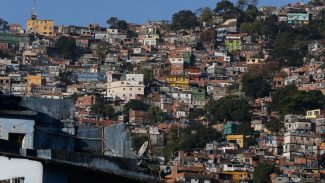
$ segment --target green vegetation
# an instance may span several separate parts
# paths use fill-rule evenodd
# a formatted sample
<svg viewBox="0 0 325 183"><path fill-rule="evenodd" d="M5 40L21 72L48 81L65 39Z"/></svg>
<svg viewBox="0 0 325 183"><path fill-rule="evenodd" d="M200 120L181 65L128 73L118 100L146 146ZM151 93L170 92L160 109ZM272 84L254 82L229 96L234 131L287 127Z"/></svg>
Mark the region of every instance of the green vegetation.
<svg viewBox="0 0 325 183"><path fill-rule="evenodd" d="M147 122L150 124L155 124L162 121L162 112L160 108L155 106L152 106L148 109L147 114Z"/></svg>
<svg viewBox="0 0 325 183"><path fill-rule="evenodd" d="M200 18L201 26L203 22L210 24L212 23L213 19L213 11L208 7L203 8L201 11Z"/></svg>
<svg viewBox="0 0 325 183"><path fill-rule="evenodd" d="M255 167L253 175L253 183L271 183L270 174L275 173L277 171L274 165L269 164L265 163L261 163L256 166L258 167Z"/></svg>
<svg viewBox="0 0 325 183"><path fill-rule="evenodd" d="M199 25L199 23L198 19L194 13L192 11L188 10L182 10L177 13L173 14L172 19L171 29L176 30L185 29L189 29L194 28Z"/></svg>
<svg viewBox="0 0 325 183"><path fill-rule="evenodd" d="M92 105L90 108L91 112L91 114L100 115L104 116L102 117L107 117L111 120L117 120L118 115L115 112L115 111L114 107L110 104L105 102L105 100L103 98L97 97L96 105Z"/></svg>
<svg viewBox="0 0 325 183"><path fill-rule="evenodd" d="M145 135L135 135L133 136L132 137L132 146L135 152L139 151L139 150L143 144L144 142L148 141L148 137Z"/></svg>
<svg viewBox="0 0 325 183"><path fill-rule="evenodd" d="M186 117L190 120L200 119L198 118L203 117L206 115L206 110L201 108L197 109L194 109L190 110L189 115Z"/></svg>
<svg viewBox="0 0 325 183"><path fill-rule="evenodd" d="M71 37L62 36L56 41L55 46L55 48L57 52L60 56L64 58L75 59L78 55L78 53L76 45L76 41L75 39Z"/></svg>
<svg viewBox="0 0 325 183"><path fill-rule="evenodd" d="M213 122L223 121L227 120L236 121L249 121L250 119L250 107L246 100L232 96L228 96L212 102L208 105L208 108L209 116Z"/></svg>
<svg viewBox="0 0 325 183"><path fill-rule="evenodd" d="M291 114L304 114L308 110L320 108L323 108L325 103L325 98L320 91L311 91L307 92L303 91L298 91L297 87L294 85L289 85L279 91L275 92L273 96L272 97L272 108L273 110L278 112L282 115Z"/></svg>
<svg viewBox="0 0 325 183"><path fill-rule="evenodd" d="M249 72L245 74L244 75L242 81L243 87L243 91L247 97L258 98L264 97L269 95L271 90L271 87L265 75L259 74L257 75L250 72Z"/></svg>
<svg viewBox="0 0 325 183"><path fill-rule="evenodd" d="M239 16L241 12L241 10L239 8L235 7L233 3L229 1L225 0L222 1L217 3L216 8L214 10L215 13L221 15L225 20L235 18Z"/></svg>
<svg viewBox="0 0 325 183"><path fill-rule="evenodd" d="M251 123L248 121L244 122L243 122L238 125L236 129L235 134L246 135L244 136L251 135L254 133L254 129L251 127Z"/></svg>
<svg viewBox="0 0 325 183"><path fill-rule="evenodd" d="M188 151L192 151L197 148L204 148L206 144L206 143L214 141L220 141L222 136L221 134L214 129L210 127L206 127L200 124L196 124L198 125L189 126L183 129L174 126L169 130L168 137L167 145L163 151L163 155L170 157L170 155L177 151L181 150Z"/></svg>
<svg viewBox="0 0 325 183"><path fill-rule="evenodd" d="M144 76L144 82L147 83L151 81L154 77L152 69L145 68L141 68L143 69L140 69L138 73L141 74L145 75Z"/></svg>
<svg viewBox="0 0 325 183"><path fill-rule="evenodd" d="M96 44L95 51L96 55L99 57L99 61L101 61L105 60L106 57L109 52L110 45L108 44L110 43L104 42L98 42L100 43Z"/></svg>
<svg viewBox="0 0 325 183"><path fill-rule="evenodd" d="M148 106L141 101L139 100L131 100L126 104L125 105L123 109L124 120L125 122L129 120L129 111L132 110L141 110L146 111L148 108Z"/></svg>
<svg viewBox="0 0 325 183"><path fill-rule="evenodd" d="M105 22L109 25L111 26L108 28L113 29L127 30L128 28L128 23L124 20L120 20L116 17L112 17L110 18Z"/></svg>
<svg viewBox="0 0 325 183"><path fill-rule="evenodd" d="M284 127L284 125L279 119L275 118L271 119L270 121L266 122L265 127L273 133L275 134L279 134Z"/></svg>

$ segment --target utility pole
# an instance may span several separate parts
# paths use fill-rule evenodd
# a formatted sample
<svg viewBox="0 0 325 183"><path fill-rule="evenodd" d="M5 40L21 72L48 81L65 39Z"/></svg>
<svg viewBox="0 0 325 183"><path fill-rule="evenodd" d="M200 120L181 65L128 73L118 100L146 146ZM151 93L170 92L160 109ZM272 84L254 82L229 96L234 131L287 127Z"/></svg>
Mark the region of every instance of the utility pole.
<svg viewBox="0 0 325 183"><path fill-rule="evenodd" d="M104 126L102 126L101 129L101 154L104 155L105 155L105 148L104 150L105 146L104 142L105 144L104 139L105 139L104 136Z"/></svg>

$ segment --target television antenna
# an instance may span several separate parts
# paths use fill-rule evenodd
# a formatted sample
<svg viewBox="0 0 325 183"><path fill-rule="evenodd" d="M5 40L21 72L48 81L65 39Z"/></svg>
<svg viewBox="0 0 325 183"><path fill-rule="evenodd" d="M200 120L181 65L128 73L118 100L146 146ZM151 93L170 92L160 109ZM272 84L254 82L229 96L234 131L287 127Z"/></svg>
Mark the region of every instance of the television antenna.
<svg viewBox="0 0 325 183"><path fill-rule="evenodd" d="M32 20L36 20L37 16L36 9L36 0L33 0L33 4L32 15Z"/></svg>

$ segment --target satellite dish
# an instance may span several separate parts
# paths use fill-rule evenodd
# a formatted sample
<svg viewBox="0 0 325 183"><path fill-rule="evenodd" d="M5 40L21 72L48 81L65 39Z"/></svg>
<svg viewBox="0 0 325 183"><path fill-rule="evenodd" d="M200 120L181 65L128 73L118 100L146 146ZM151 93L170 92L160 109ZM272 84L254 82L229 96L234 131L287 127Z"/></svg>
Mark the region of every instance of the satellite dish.
<svg viewBox="0 0 325 183"><path fill-rule="evenodd" d="M147 140L146 143L145 141L139 150L138 153L138 157L141 158L146 151L148 147L149 143Z"/></svg>

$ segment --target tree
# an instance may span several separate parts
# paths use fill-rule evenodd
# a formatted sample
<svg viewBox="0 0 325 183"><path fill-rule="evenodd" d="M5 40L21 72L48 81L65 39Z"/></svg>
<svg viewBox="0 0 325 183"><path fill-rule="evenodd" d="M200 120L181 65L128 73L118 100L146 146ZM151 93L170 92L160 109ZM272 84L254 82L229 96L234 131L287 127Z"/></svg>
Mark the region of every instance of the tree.
<svg viewBox="0 0 325 183"><path fill-rule="evenodd" d="M0 32L5 32L9 31L9 25L7 21L1 18L0 19Z"/></svg>
<svg viewBox="0 0 325 183"><path fill-rule="evenodd" d="M199 24L198 20L196 16L192 11L188 10L182 10L177 13L173 14L172 18L172 22L171 27L173 30L188 29L194 28L199 25Z"/></svg>
<svg viewBox="0 0 325 183"><path fill-rule="evenodd" d="M111 120L117 120L117 116L118 117L113 106L109 104L105 104L102 100L98 100L98 101L96 105L92 105L90 108L92 114L102 115L103 117L107 117Z"/></svg>
<svg viewBox="0 0 325 183"><path fill-rule="evenodd" d="M180 142L179 148L182 150L188 151L192 151L196 148L204 148L206 144L206 143L214 141L220 141L221 139L221 134L217 131L214 129L210 127L206 127L200 124L196 125L190 126L181 131Z"/></svg>
<svg viewBox="0 0 325 183"><path fill-rule="evenodd" d="M212 23L213 19L213 11L208 7L206 7L202 9L200 17L201 25L204 21L205 22L209 24Z"/></svg>
<svg viewBox="0 0 325 183"><path fill-rule="evenodd" d="M147 114L147 122L150 124L154 124L160 122L161 122L162 118L162 112L160 108L155 106L152 106L148 109Z"/></svg>
<svg viewBox="0 0 325 183"><path fill-rule="evenodd" d="M148 141L149 140L147 136L143 135L135 135L131 137L132 141L132 146L133 148L136 152L139 151L144 142Z"/></svg>
<svg viewBox="0 0 325 183"><path fill-rule="evenodd" d="M237 5L237 7L241 9L242 10L244 10L248 5L248 1L246 0L238 0Z"/></svg>
<svg viewBox="0 0 325 183"><path fill-rule="evenodd" d="M227 0L222 0L221 2L217 3L216 8L215 7L214 12L220 15L226 20L234 18L237 18L241 16L242 14L242 10L237 7L235 7L233 3Z"/></svg>
<svg viewBox="0 0 325 183"><path fill-rule="evenodd" d="M314 6L324 6L325 5L325 1L323 0L312 0L308 2L309 5Z"/></svg>
<svg viewBox="0 0 325 183"><path fill-rule="evenodd" d="M255 167L253 175L253 182L256 183L271 183L270 174L274 173L276 172L276 168L272 165L267 163L261 163L256 166L258 167Z"/></svg>
<svg viewBox="0 0 325 183"><path fill-rule="evenodd" d="M110 24L110 28L114 28L113 29L117 28L117 24L119 20L118 19L117 17L111 17L106 21L109 26Z"/></svg>
<svg viewBox="0 0 325 183"><path fill-rule="evenodd" d="M263 22L259 21L254 21L256 22L245 22L240 25L240 32L243 33L247 33L249 35L261 35L263 34L262 31L264 24L263 26Z"/></svg>
<svg viewBox="0 0 325 183"><path fill-rule="evenodd" d="M254 98L259 98L264 97L269 95L271 90L271 87L268 81L265 76L261 75L254 76L251 72L247 72L249 73L244 74L242 81L243 87L243 91L244 91L246 96Z"/></svg>
<svg viewBox="0 0 325 183"><path fill-rule="evenodd" d="M59 55L65 58L73 59L77 59L76 58L78 54L76 45L76 41L75 39L71 37L62 36L56 41L55 46L55 47Z"/></svg>
<svg viewBox="0 0 325 183"><path fill-rule="evenodd" d="M139 100L135 100L133 99L128 102L128 103L124 105L123 113L124 117L124 121L128 121L129 119L129 111L132 110L139 110L146 111L148 108L148 106L141 101Z"/></svg>
<svg viewBox="0 0 325 183"><path fill-rule="evenodd" d="M168 132L167 137L167 143L163 150L162 154L168 159L170 159L174 152L178 151L179 150L180 136L179 136L181 128L180 130L179 126L174 125L173 124Z"/></svg>
<svg viewBox="0 0 325 183"><path fill-rule="evenodd" d="M255 21L259 13L259 11L256 6L252 5L248 5L248 6L245 12L246 20L246 21L253 22Z"/></svg>
<svg viewBox="0 0 325 183"><path fill-rule="evenodd" d="M101 62L106 59L107 55L109 52L110 47L109 43L102 41L100 42L96 45L95 52L98 57L99 57L99 61Z"/></svg>
<svg viewBox="0 0 325 183"><path fill-rule="evenodd" d="M218 3L217 4L215 9L214 10L215 13L221 14L225 13L229 11L232 11L234 8L234 4L231 2L227 0L223 0Z"/></svg>
<svg viewBox="0 0 325 183"><path fill-rule="evenodd" d="M105 22L109 25L111 26L108 28L114 29L127 30L128 28L128 23L124 20L120 20L116 17L111 17Z"/></svg>
<svg viewBox="0 0 325 183"><path fill-rule="evenodd" d="M117 29L123 30L127 30L128 28L128 23L124 20L119 20L117 23Z"/></svg>
<svg viewBox="0 0 325 183"><path fill-rule="evenodd" d="M279 91L275 92L273 96L272 97L272 110L280 112L281 115L292 114L305 114L306 111L309 110L320 108L324 108L325 98L320 91L316 90L307 92L303 91L298 91L297 87L294 85L289 85Z"/></svg>
<svg viewBox="0 0 325 183"><path fill-rule="evenodd" d="M276 111L276 110L285 105L284 103L287 97L294 95L297 91L297 87L293 84L286 86L280 90L275 92L272 96L272 109Z"/></svg>
<svg viewBox="0 0 325 183"><path fill-rule="evenodd" d="M229 120L236 121L249 121L250 119L250 107L247 101L243 99L234 97L235 96L227 96L229 97L224 97L216 101L214 101L208 104L208 108L207 109L209 113L208 112L208 117L210 117L212 121L216 122L219 121Z"/></svg>
<svg viewBox="0 0 325 183"><path fill-rule="evenodd" d="M206 127L200 124L189 126L187 127L182 129L178 126L172 126L168 133L168 137L167 144L164 149L162 154L168 158L175 152L181 150L188 151L192 151L195 149L200 148L204 148L206 144L206 143L214 141L220 141L222 136L219 132L214 129L210 127Z"/></svg>
<svg viewBox="0 0 325 183"><path fill-rule="evenodd" d="M142 68L139 72L139 73L144 75L144 82L148 83L149 82L153 79L153 73L152 69L144 68Z"/></svg>
<svg viewBox="0 0 325 183"><path fill-rule="evenodd" d="M251 123L248 121L244 122L243 122L238 125L235 131L235 134L244 135L244 136L251 135L254 133L254 129L251 127Z"/></svg>
<svg viewBox="0 0 325 183"><path fill-rule="evenodd" d="M9 51L0 50L0 58L9 58L10 56L8 52Z"/></svg>
<svg viewBox="0 0 325 183"><path fill-rule="evenodd" d="M273 133L275 134L279 134L282 129L284 128L284 124L278 119L276 118L272 118L271 120L265 123L265 127Z"/></svg>
<svg viewBox="0 0 325 183"><path fill-rule="evenodd" d="M194 109L190 110L189 115L186 117L190 120L192 120L197 119L206 115L206 110L201 108L197 109Z"/></svg>

